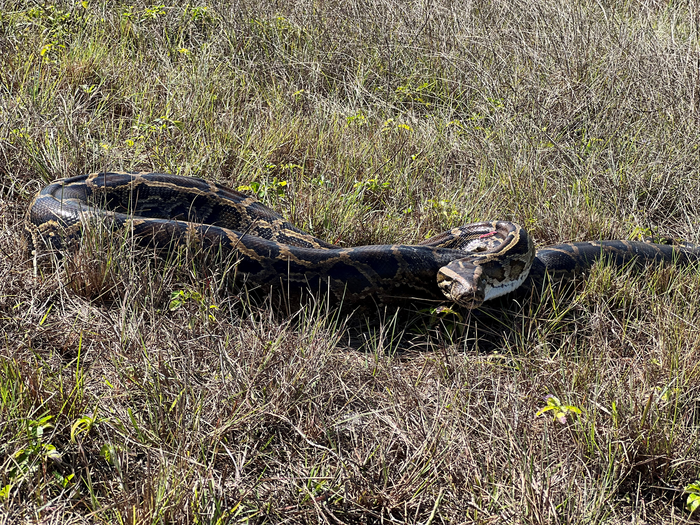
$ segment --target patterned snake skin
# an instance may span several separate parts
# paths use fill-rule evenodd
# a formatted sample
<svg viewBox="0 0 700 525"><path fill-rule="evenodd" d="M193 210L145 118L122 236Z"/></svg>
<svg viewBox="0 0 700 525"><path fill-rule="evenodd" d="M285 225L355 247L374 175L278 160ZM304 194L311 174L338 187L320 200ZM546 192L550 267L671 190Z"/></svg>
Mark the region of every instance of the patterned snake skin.
<svg viewBox="0 0 700 525"><path fill-rule="evenodd" d="M523 284L530 286L541 284L547 275L564 279L582 273L603 256L618 266L629 264L656 264L664 261L686 264L700 259L700 248L691 245L675 246L627 241L600 241L555 245L535 251L531 237L518 224L502 221L476 223L447 231L417 245L384 245L341 248L316 238L292 225L252 197L202 179L156 173L97 173L59 180L43 188L34 199L27 214L26 231L35 256L41 246L60 248L80 236L84 228L96 220L110 223L111 227L129 227L136 238L165 249L193 238L204 247L237 257L237 273L250 285L292 293L305 289L329 294L334 301L352 304L370 299L383 302L430 301L452 301L468 308L478 307L486 300L509 293Z"/></svg>

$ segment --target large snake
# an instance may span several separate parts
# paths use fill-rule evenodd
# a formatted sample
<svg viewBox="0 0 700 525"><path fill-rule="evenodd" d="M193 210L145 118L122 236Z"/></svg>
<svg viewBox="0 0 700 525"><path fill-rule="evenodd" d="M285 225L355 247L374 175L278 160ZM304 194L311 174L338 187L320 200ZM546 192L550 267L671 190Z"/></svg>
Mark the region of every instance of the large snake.
<svg viewBox="0 0 700 525"><path fill-rule="evenodd" d="M205 249L214 249L237 258L236 270L246 283L289 293L298 293L303 289L329 294L334 301L352 304L372 299L382 302L405 302L409 300L449 300L468 308L478 308L484 301L507 294L521 286L540 285L548 274L564 279L586 271L599 259L606 258L618 266L629 264L654 264L664 261L686 264L700 259L700 248L691 245L675 246L621 240L584 242L551 246L535 251L532 240L525 230L516 224L504 221L481 222L446 231L417 245L384 245L339 247L319 239L297 228L250 196L202 179L157 173L110 173L96 173L58 180L42 189L33 200L27 215L26 230L35 255L43 244L59 249L82 234L83 229L96 220L110 223L110 227L129 227L136 238L165 249L194 238Z"/></svg>

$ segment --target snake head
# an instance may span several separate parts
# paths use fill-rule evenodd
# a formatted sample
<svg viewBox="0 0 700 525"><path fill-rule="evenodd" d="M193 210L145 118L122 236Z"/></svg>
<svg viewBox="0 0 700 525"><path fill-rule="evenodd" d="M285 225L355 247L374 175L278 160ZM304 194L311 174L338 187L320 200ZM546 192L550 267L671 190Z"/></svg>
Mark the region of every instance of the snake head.
<svg viewBox="0 0 700 525"><path fill-rule="evenodd" d="M466 249L466 257L452 261L437 272L437 284L447 298L468 309L480 308L484 301L504 295L518 288L526 279L535 257L534 243L528 233L519 226L510 222L496 221L488 246L474 250Z"/></svg>
<svg viewBox="0 0 700 525"><path fill-rule="evenodd" d="M441 268L438 272L437 279L438 285L445 296L454 302L466 308L471 309L478 308L486 299L486 280L482 278L483 269L468 258L454 261L448 265Z"/></svg>

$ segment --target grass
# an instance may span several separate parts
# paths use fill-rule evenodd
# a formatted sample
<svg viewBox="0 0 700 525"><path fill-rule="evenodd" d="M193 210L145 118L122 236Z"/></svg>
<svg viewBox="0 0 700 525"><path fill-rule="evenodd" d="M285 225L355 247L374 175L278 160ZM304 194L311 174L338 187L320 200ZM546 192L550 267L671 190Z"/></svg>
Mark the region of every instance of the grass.
<svg viewBox="0 0 700 525"><path fill-rule="evenodd" d="M501 300L476 312L384 311L348 319L319 302L287 315L231 286L226 264L202 266L188 249L164 259L100 231L89 234L74 257L44 258L35 277L21 237L24 213L37 189L57 178L108 169L164 171L207 178L256 193L262 201L313 234L340 244L414 243L455 225L496 218L520 222L541 245L588 239L634 238L651 232L700 243L698 21L693 3L559 1L309 2L251 2L172 5L96 1L43 3L5 0L0 7L0 510L1 523L689 523L699 519L685 504L697 500L700 471L700 328L698 324L700 274L696 268L651 268L640 274L599 265L567 291L545 289L540 296Z"/></svg>

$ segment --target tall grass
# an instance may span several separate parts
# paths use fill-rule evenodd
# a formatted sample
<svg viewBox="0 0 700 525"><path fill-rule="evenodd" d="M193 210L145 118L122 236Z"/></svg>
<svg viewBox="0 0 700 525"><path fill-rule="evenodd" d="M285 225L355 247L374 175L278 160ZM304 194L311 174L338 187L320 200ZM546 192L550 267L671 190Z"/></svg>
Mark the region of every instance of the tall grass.
<svg viewBox="0 0 700 525"><path fill-rule="evenodd" d="M188 249L163 259L98 230L87 236L76 254L60 258L44 255L36 277L22 241L22 217L35 191L56 178L107 169L162 171L202 177L245 189L301 227L339 245L416 242L455 225L487 219L510 219L525 225L539 244L659 234L700 242L698 10L692 2L447 1L248 2L171 5L98 1L41 3L4 0L0 10L0 523L280 523L685 523L697 517L685 507L700 476L700 330L698 324L699 272L693 268L651 268L640 274L599 265L567 290L546 288L532 297L507 298L474 312L379 311L348 318L319 302L289 315L230 286L226 265L202 266Z"/></svg>

